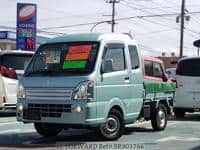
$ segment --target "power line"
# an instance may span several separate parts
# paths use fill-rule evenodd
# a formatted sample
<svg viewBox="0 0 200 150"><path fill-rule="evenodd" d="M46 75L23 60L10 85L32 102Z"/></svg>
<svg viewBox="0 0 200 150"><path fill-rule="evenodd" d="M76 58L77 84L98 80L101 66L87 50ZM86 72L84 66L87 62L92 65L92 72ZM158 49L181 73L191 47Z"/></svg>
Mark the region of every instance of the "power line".
<svg viewBox="0 0 200 150"><path fill-rule="evenodd" d="M200 35L200 32L195 31L192 29L185 27L185 29L186 29L195 34L196 34Z"/></svg>
<svg viewBox="0 0 200 150"><path fill-rule="evenodd" d="M45 33L51 35L65 35L62 33L55 32L45 31L37 30L38 33ZM16 31L16 27L6 26L0 26L1 29L8 29Z"/></svg>
<svg viewBox="0 0 200 150"><path fill-rule="evenodd" d="M200 21L195 18L192 18L192 20L194 20L199 26L200 22Z"/></svg>
<svg viewBox="0 0 200 150"><path fill-rule="evenodd" d="M166 2L174 5L176 5L178 4L167 0L163 0Z"/></svg>
<svg viewBox="0 0 200 150"><path fill-rule="evenodd" d="M124 0L123 2L124 2L128 5L124 5L135 10L136 9L142 12L146 12L146 13L154 15L155 14L150 11L140 9L142 8L133 7L128 4L127 1ZM166 19L166 18L163 18L164 21L166 21ZM136 5L137 7L138 4L134 4L134 6ZM168 20L172 21L170 20L172 19L168 19L167 17L167 21ZM138 5L140 6L142 6L142 5ZM167 12L165 11L164 11L165 13ZM132 2L132 4L133 4L133 3ZM161 17L161 19L162 19L162 18Z"/></svg>
<svg viewBox="0 0 200 150"><path fill-rule="evenodd" d="M169 29L159 30L147 33L141 34L136 35L139 36L143 36L146 35L144 36L151 34L155 34L159 33L173 30L178 29L176 28L173 28Z"/></svg>
<svg viewBox="0 0 200 150"><path fill-rule="evenodd" d="M169 11L165 10L160 7L161 8L156 8L160 10L161 10L161 11L166 13L167 12ZM156 5L161 6L165 6L160 4L161 3L157 3L152 1L152 3L154 3ZM177 12L176 10L175 12Z"/></svg>
<svg viewBox="0 0 200 150"><path fill-rule="evenodd" d="M162 5L157 3L153 1L151 1L152 4L154 4L159 7L151 7L151 8L147 8L152 10L158 10L159 9L159 10L162 10L163 12L165 12L165 13L169 11L163 10L163 9L166 9L166 8L175 8L171 6L171 7L169 6ZM144 10L145 7L145 5L142 5L137 3L137 4L132 2L132 1L123 1L127 3L130 3L133 4L135 6L143 7L143 8L141 8L140 10ZM161 7L161 6L164 6L164 7ZM148 11L149 13L151 13ZM162 9L162 8L164 8Z"/></svg>
<svg viewBox="0 0 200 150"><path fill-rule="evenodd" d="M101 21L97 22L93 22L85 23L75 24L62 26L50 27L44 28L39 29L41 30L45 30L54 29L67 28L73 27L82 26L92 25L103 22L107 22L105 21ZM107 21L109 21L108 19Z"/></svg>
<svg viewBox="0 0 200 150"><path fill-rule="evenodd" d="M165 24L159 23L151 20L151 21L145 18L140 18L148 22L158 25L169 28L169 29L173 29L175 28L170 26L169 26ZM178 30L177 28L174 29Z"/></svg>
<svg viewBox="0 0 200 150"><path fill-rule="evenodd" d="M155 14L150 11L144 10L141 9L143 8L139 8L130 6L130 4L126 1L124 0L123 3L124 1L127 5L126 6L131 8L135 10L136 9L142 12L146 12L146 13L154 15ZM135 5L133 6L139 6L143 7L143 5L139 5L134 3L131 3ZM166 11L160 10L165 13L166 13ZM162 19L165 20L166 22L166 19ZM153 2L152 2L152 3L156 4ZM170 20L169 18L168 20ZM169 12L167 12L167 13L168 13ZM174 13L174 12L173 11L173 13Z"/></svg>
<svg viewBox="0 0 200 150"><path fill-rule="evenodd" d="M127 17L115 19L117 21L128 20L137 18L139 19L143 18L147 18L162 17L166 17L175 16L179 14L180 13L166 13L164 14L158 14L146 15L142 15ZM111 20L103 20L105 21L91 22L85 23L75 24L62 26L58 26L45 28L41 28L40 30L45 30L54 29L67 28L81 26L93 25L99 23L109 21ZM200 11L196 11L192 12L187 13L189 14L199 14L200 12Z"/></svg>
<svg viewBox="0 0 200 150"><path fill-rule="evenodd" d="M167 31L168 30L173 30L171 29L180 30L178 28L174 28L169 26L167 26L163 24L152 21L148 20L149 19L142 18L143 20L151 23L159 25L164 27L168 27ZM193 33L194 34L198 34L199 36L199 33L191 30L187 28L188 30L189 31ZM192 37L194 37L192 34L186 33Z"/></svg>
<svg viewBox="0 0 200 150"><path fill-rule="evenodd" d="M163 26L163 27L173 28L163 24L154 21L151 21L143 18L143 20L147 21L147 22L151 22L151 23L157 24L157 25ZM127 5L127 7L129 7L134 9L135 7L131 7L131 6ZM140 8L136 8L136 9L141 11L141 9ZM149 12L149 11L145 11L145 12ZM123 2L126 2L126 1L123 1ZM179 13L176 14L179 15ZM168 20L171 20L171 19L168 19ZM177 30L180 30L177 28ZM189 33L186 33L190 35ZM193 35L191 35L193 37ZM125 6L126 6L126 5ZM152 14L152 13L151 13ZM194 32L193 32L194 33ZM199 34L198 35L199 35Z"/></svg>
<svg viewBox="0 0 200 150"><path fill-rule="evenodd" d="M142 50L153 52L160 53L161 55L162 51L158 50L155 50L155 49L145 45L141 44L139 44L139 48L140 46Z"/></svg>

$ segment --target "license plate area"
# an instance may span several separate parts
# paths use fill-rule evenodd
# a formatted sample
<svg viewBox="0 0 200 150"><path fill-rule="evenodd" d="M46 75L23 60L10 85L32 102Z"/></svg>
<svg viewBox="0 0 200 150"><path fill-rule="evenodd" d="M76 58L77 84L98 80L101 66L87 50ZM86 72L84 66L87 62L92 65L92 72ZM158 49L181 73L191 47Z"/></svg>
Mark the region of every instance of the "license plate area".
<svg viewBox="0 0 200 150"><path fill-rule="evenodd" d="M23 118L27 120L41 120L40 112L36 110L26 109L25 109L23 113Z"/></svg>

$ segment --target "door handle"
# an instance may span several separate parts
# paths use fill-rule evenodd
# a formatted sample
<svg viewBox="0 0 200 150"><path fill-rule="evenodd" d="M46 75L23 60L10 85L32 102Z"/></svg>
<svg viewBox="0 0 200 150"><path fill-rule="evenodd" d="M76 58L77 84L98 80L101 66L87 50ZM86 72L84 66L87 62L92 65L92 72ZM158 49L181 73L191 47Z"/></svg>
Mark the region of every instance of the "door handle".
<svg viewBox="0 0 200 150"><path fill-rule="evenodd" d="M129 80L129 77L128 76L123 79L125 80Z"/></svg>

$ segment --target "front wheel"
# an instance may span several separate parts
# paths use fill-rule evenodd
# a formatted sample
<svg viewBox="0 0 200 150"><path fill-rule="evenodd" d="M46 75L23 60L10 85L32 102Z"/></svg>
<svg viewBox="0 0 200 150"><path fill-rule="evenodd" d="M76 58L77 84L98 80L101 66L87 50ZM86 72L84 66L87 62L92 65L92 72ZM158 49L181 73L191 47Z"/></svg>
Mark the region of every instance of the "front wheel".
<svg viewBox="0 0 200 150"><path fill-rule="evenodd" d="M152 111L151 122L153 129L156 131L164 130L166 128L167 122L168 119L166 106L162 104L161 104L157 107L159 108L154 108Z"/></svg>
<svg viewBox="0 0 200 150"><path fill-rule="evenodd" d="M123 134L124 126L123 121L123 117L121 113L117 110L116 109L112 109L109 114L107 118L106 123L105 123L101 125L100 126L98 130L100 134L104 139L109 140L114 140L119 138Z"/></svg>
<svg viewBox="0 0 200 150"><path fill-rule="evenodd" d="M61 125L52 124L42 123L34 123L34 126L37 132L38 133L43 136L46 137L50 137L57 136L62 130L63 129Z"/></svg>

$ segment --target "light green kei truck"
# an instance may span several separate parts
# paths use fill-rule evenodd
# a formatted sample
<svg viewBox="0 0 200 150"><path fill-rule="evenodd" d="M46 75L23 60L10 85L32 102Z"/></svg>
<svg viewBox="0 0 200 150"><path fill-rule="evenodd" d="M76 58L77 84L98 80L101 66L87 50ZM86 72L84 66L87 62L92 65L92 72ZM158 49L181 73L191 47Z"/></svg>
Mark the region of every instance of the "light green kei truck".
<svg viewBox="0 0 200 150"><path fill-rule="evenodd" d="M99 135L108 140L113 140L119 138L123 133L125 125L144 120L150 120L154 130L164 130L167 124L167 117L171 112L176 87L173 83L167 82L165 73L163 69L159 67L147 70L162 80L154 80L150 78L144 78L145 73L143 60L137 44L131 37L126 34L119 34L111 33L105 34L89 33L87 34L72 34L52 39L40 46L29 63L25 67L25 72L24 76L19 82L17 90L17 120L26 123L33 123L37 132L43 136L55 136L64 129L73 128L85 128L94 129Z"/></svg>

